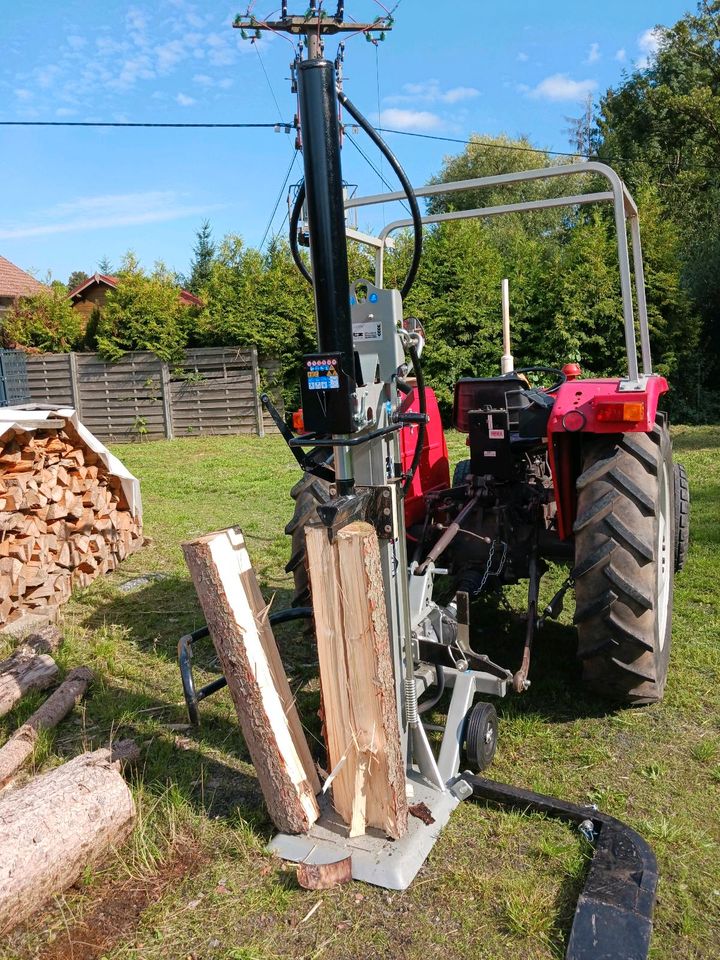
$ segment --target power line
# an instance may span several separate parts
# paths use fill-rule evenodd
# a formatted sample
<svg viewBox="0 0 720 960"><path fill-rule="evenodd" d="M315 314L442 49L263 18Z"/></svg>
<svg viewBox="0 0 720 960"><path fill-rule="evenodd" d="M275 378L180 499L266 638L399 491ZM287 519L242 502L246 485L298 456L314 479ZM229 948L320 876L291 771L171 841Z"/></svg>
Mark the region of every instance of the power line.
<svg viewBox="0 0 720 960"><path fill-rule="evenodd" d="M504 149L522 152L587 159L590 158L576 152L568 152L548 150L538 148L526 147L503 143L453 138L387 128L378 127L378 132L395 134L422 139L495 148L500 147Z"/></svg>
<svg viewBox="0 0 720 960"><path fill-rule="evenodd" d="M289 131L295 127L295 121L281 121L265 123L203 122L138 122L116 121L0 121L0 127L47 127L126 128L226 129L273 129L284 128ZM590 157L576 152L547 150L539 148L523 147L512 144L448 137L395 129L378 127L378 132L435 141L491 148L501 147L505 150L545 155L585 159Z"/></svg>
<svg viewBox="0 0 720 960"><path fill-rule="evenodd" d="M276 202L273 209L260 245L260 249L262 249L269 233L276 214L281 201L294 166L297 159L298 151L293 148L293 156L282 185L278 194Z"/></svg>
<svg viewBox="0 0 720 960"><path fill-rule="evenodd" d="M125 122L103 121L0 121L0 127L108 127L121 128L210 128L259 129L263 128L272 129L283 127L291 130L294 126L294 122L246 123L174 122Z"/></svg>
<svg viewBox="0 0 720 960"><path fill-rule="evenodd" d="M257 53L261 68L264 75L273 100L277 109L279 117L282 121L282 111L263 61L259 47L253 39L252 43Z"/></svg>
<svg viewBox="0 0 720 960"><path fill-rule="evenodd" d="M364 151L353 137L346 130L345 134L348 140L356 149L378 177L383 185L392 192L393 188L388 182L382 173ZM410 214L410 210L403 201L399 201L405 210Z"/></svg>

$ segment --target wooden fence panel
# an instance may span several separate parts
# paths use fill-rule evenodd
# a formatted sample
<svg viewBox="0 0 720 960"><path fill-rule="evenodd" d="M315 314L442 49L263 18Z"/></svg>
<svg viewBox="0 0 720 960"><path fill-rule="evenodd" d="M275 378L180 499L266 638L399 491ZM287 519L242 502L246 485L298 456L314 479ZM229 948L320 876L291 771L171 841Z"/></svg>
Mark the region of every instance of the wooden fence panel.
<svg viewBox="0 0 720 960"><path fill-rule="evenodd" d="M76 407L83 423L101 439L119 442L200 435L278 432L263 409L258 396L265 387L281 405L279 390L280 365L277 361L258 361L255 349L207 348L186 351L184 363L169 367L151 353L139 352L127 354L117 363L107 363L96 354L41 355L27 358L31 398L36 402Z"/></svg>

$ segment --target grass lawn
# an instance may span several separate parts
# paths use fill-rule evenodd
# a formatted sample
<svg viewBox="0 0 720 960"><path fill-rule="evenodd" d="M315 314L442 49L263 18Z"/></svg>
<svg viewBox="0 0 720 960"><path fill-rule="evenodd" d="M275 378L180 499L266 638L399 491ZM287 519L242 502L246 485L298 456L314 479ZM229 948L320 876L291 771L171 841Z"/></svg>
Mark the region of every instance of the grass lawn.
<svg viewBox="0 0 720 960"><path fill-rule="evenodd" d="M290 582L283 569L289 544L282 530L292 511L288 492L299 474L282 440L234 437L142 443L115 450L142 483L148 546L111 576L75 596L64 612L63 668L88 663L99 675L88 701L41 743L34 765L44 768L114 738L133 736L142 744L142 761L132 776L140 820L132 840L99 870L87 870L81 884L0 945L1 960L208 958L231 960L418 958L561 958L588 859L578 836L568 827L534 816L507 813L477 804L461 805L410 890L398 894L355 883L330 892L309 893L297 888L293 870L264 852L272 832L226 689L201 704L202 727L187 730L176 658L177 639L203 622L181 554L180 541L236 523L243 527L262 587L277 609L289 604ZM577 802L591 801L640 830L657 852L661 875L652 958L720 958L720 624L718 593L720 570L720 428L679 428L674 431L675 452L689 470L693 500L692 548L686 570L676 579L673 651L665 702L647 709L615 710L583 693L575 661L571 610L539 636L528 693L499 703L500 741L491 776ZM311 739L319 737L317 671L312 647L296 626L277 630L282 651ZM475 614L479 629L475 645L512 667L520 660L520 628L480 605ZM215 677L212 646L208 640L198 643L195 662L198 683ZM0 724L0 743L41 700L30 697ZM152 573L146 584L123 594L122 583ZM453 457L463 456L462 437L452 437ZM508 595L519 610L523 591L515 587Z"/></svg>

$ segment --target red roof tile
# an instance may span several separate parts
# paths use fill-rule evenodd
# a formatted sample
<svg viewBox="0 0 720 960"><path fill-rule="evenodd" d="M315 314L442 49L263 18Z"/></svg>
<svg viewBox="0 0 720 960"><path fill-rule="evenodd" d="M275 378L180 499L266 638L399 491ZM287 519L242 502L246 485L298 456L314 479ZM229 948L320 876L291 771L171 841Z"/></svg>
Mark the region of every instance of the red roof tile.
<svg viewBox="0 0 720 960"><path fill-rule="evenodd" d="M0 297L13 297L30 296L47 288L29 274L18 267L0 255Z"/></svg>

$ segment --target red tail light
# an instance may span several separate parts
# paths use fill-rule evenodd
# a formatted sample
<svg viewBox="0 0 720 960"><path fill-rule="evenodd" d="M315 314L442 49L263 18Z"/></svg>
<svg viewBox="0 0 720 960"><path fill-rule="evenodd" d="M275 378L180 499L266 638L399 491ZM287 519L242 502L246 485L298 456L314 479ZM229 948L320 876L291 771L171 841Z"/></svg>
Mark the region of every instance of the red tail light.
<svg viewBox="0 0 720 960"><path fill-rule="evenodd" d="M623 401L625 402L596 400L594 405L597 422L637 423L646 420L646 406L645 401Z"/></svg>

